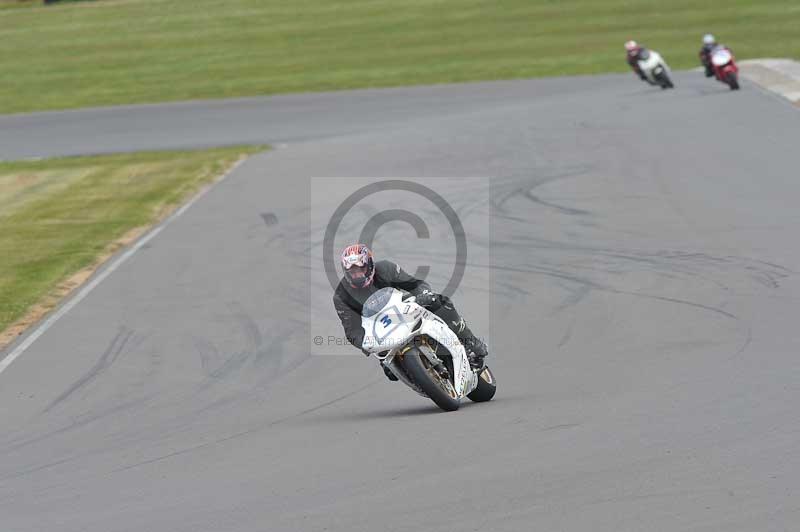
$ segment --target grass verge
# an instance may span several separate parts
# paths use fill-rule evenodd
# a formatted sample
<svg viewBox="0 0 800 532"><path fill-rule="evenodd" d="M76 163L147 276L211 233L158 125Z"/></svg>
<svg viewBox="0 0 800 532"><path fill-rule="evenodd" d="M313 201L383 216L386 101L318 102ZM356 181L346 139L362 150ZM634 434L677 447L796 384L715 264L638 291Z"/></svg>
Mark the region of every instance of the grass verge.
<svg viewBox="0 0 800 532"><path fill-rule="evenodd" d="M143 233L149 226L162 219L204 186L222 175L239 159L267 148L262 146L238 146L199 151L153 152L53 159L38 161L0 162L0 316L0 348L9 343L28 325L36 321L55 306L61 298L83 282L111 254Z"/></svg>
<svg viewBox="0 0 800 532"><path fill-rule="evenodd" d="M729 0L724 4L684 0L473 0L348 0L106 0L0 9L0 62L3 66L3 82L0 86L0 113L118 104L368 87L622 71L626 70L621 45L632 37L662 51L674 69L695 66L701 35L710 31L732 46L738 57L800 57L800 3L795 0Z"/></svg>

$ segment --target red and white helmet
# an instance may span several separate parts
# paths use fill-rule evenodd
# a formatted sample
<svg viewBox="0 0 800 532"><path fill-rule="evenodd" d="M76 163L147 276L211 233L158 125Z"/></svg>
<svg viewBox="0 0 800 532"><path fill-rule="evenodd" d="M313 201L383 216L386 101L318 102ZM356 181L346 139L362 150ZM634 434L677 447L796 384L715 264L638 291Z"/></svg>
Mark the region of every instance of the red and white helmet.
<svg viewBox="0 0 800 532"><path fill-rule="evenodd" d="M634 40L630 40L625 43L625 50L629 53L634 52L639 50L640 48L639 44L635 41Z"/></svg>
<svg viewBox="0 0 800 532"><path fill-rule="evenodd" d="M365 244L353 244L345 248L341 256L341 262L345 278L353 288L361 288L369 286L373 281L375 270L372 251Z"/></svg>

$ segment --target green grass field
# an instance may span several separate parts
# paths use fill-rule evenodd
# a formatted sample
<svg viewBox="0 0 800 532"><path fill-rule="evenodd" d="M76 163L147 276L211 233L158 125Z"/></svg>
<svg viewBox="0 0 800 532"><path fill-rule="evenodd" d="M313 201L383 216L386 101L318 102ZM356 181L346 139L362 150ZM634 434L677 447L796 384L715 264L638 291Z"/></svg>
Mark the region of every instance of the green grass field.
<svg viewBox="0 0 800 532"><path fill-rule="evenodd" d="M149 226L223 172L242 156L267 149L263 147L228 147L201 151L144 153L55 159L40 161L0 162L0 258L0 332L49 295L52 304L65 289L58 284L80 270L96 263L98 258L111 251L113 243L134 229Z"/></svg>
<svg viewBox="0 0 800 532"><path fill-rule="evenodd" d="M723 3L686 0L301 0L102 0L48 6L5 1L0 12L0 63L3 67L3 82L0 86L0 113L117 104L413 84L624 71L622 43L633 37L663 52L674 68L694 67L702 33L711 31L733 47L739 58L774 56L800 57L800 3L796 0L729 0Z"/></svg>

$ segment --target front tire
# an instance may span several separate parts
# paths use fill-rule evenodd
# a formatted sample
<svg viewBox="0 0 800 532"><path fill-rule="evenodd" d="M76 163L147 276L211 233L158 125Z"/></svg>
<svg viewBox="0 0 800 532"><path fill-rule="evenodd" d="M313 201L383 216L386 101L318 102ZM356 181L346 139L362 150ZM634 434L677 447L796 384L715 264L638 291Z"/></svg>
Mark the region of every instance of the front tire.
<svg viewBox="0 0 800 532"><path fill-rule="evenodd" d="M425 393L435 404L445 411L457 411L460 405L460 400L456 394L454 388L450 382L443 383L441 378L425 356L421 354L417 348L411 348L402 358L402 364L407 373L411 378Z"/></svg>
<svg viewBox="0 0 800 532"><path fill-rule="evenodd" d="M738 79L736 74L732 72L728 74L727 79L727 83L729 86L731 90L739 90L739 86Z"/></svg>

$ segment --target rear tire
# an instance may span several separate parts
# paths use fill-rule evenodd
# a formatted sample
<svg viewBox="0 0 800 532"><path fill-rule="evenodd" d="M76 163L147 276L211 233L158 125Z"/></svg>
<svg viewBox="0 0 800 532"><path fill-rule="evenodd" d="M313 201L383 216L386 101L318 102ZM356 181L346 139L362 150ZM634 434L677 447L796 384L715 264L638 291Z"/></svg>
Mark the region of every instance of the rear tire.
<svg viewBox="0 0 800 532"><path fill-rule="evenodd" d="M478 386L466 397L475 402L486 402L491 400L494 396L496 392L496 382L492 373L488 366L485 366L478 377Z"/></svg>
<svg viewBox="0 0 800 532"><path fill-rule="evenodd" d="M455 395L455 390L450 382L450 390L445 390L440 383L436 376L436 370L430 367L430 363L426 357L420 353L417 348L411 348L407 353L403 355L401 363L409 376L426 394L433 402L443 410L448 411L457 411L460 405L460 399Z"/></svg>
<svg viewBox="0 0 800 532"><path fill-rule="evenodd" d="M727 82L731 90L739 90L739 85L737 75L734 73L729 73L727 77Z"/></svg>

